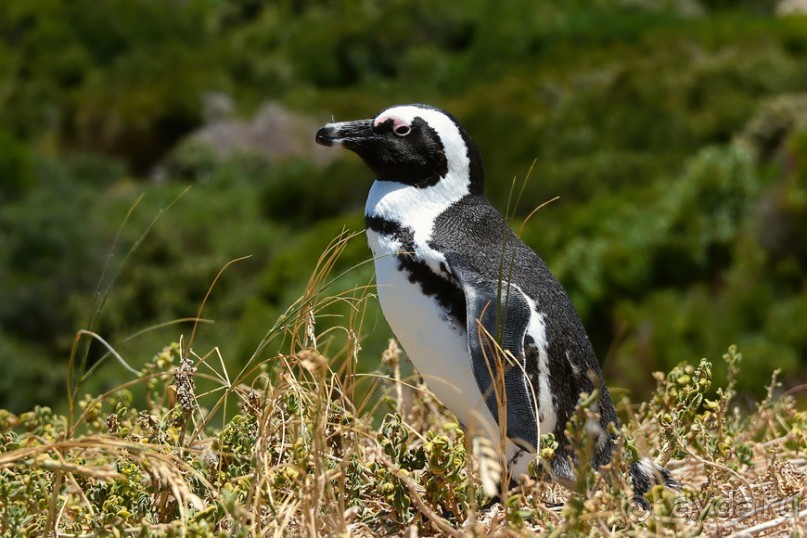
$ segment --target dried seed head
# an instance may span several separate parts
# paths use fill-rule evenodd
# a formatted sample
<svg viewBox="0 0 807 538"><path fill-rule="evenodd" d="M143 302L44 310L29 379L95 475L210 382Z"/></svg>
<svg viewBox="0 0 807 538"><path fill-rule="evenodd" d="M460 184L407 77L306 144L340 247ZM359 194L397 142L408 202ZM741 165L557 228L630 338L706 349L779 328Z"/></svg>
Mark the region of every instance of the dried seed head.
<svg viewBox="0 0 807 538"><path fill-rule="evenodd" d="M296 354L301 366L312 373L317 373L327 368L327 361L320 353L313 349L305 349Z"/></svg>
<svg viewBox="0 0 807 538"><path fill-rule="evenodd" d="M176 392L176 398L185 413L190 413L196 408L195 389L195 383L193 379L196 372L193 360L189 358L183 358L174 373Z"/></svg>
<svg viewBox="0 0 807 538"><path fill-rule="evenodd" d="M486 496L492 498L497 495L499 485L502 479L502 466L499 457L498 452L493 445L490 439L482 435L474 435L472 442L472 452L478 462L479 469L478 475Z"/></svg>
<svg viewBox="0 0 807 538"><path fill-rule="evenodd" d="M383 352L381 360L382 364L387 364L394 368L398 365L400 360L401 350L396 340L390 338L387 349Z"/></svg>

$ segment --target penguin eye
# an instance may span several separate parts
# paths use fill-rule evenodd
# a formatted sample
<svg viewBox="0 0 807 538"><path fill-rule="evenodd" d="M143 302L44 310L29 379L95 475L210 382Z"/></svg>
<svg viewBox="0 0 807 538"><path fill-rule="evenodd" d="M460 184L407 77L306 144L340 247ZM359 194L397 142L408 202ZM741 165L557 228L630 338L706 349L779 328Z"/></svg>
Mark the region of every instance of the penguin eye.
<svg viewBox="0 0 807 538"><path fill-rule="evenodd" d="M410 125L402 124L395 127L394 127L393 131L396 135L400 137L404 137L411 133L411 129Z"/></svg>

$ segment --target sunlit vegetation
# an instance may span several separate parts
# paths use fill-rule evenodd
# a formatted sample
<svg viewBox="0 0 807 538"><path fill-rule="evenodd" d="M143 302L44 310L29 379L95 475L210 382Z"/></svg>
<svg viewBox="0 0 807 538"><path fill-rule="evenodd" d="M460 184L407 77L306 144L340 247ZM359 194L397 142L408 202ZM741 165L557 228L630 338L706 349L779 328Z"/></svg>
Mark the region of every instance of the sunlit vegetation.
<svg viewBox="0 0 807 538"><path fill-rule="evenodd" d="M777 2L495 1L360 0L355 2L277 1L44 0L0 2L0 401L0 526L3 534L36 536L53 527L72 536L111 531L155 533L300 532L405 533L411 524L426 534L459 529L599 533L611 528L694 534L774 522L788 511L802 512L805 442L804 389L807 349L807 16L776 16ZM570 494L539 481L511 494L493 511L486 510L480 466L454 419L427 396L399 402L401 379L425 395L404 356L390 352L388 329L373 295L373 268L361 233L363 200L372 178L353 155L320 157L299 132L332 120L364 118L400 102L429 102L446 108L461 120L483 151L489 196L504 212L511 190L524 188L511 222L563 282L581 314L625 421L625 460L634 447L667 463L686 486L682 493L653 491L653 515L634 513L622 472L586 475L585 488ZM261 138L300 139L271 155L253 145L224 154L199 130L254 120L269 102L290 113L284 128L259 131ZM739 490L760 509L717 516ZM181 404L181 379L191 379L192 407ZM322 257L337 236L339 256ZM314 289L323 305L306 307ZM551 458L551 439L541 452Z"/></svg>

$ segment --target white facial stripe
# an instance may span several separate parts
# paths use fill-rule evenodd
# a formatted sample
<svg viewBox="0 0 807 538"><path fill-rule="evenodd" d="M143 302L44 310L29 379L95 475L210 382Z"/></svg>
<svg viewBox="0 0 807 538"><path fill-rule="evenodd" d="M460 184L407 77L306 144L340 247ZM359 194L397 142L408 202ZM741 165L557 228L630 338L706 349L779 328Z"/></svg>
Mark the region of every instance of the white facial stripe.
<svg viewBox="0 0 807 538"><path fill-rule="evenodd" d="M437 133L444 147L446 158L448 162L449 174L454 170L468 177L469 162L466 145L455 123L443 113L437 110L408 105L389 108L381 113L373 123L377 126L391 118L409 126L414 122L415 118L420 117Z"/></svg>

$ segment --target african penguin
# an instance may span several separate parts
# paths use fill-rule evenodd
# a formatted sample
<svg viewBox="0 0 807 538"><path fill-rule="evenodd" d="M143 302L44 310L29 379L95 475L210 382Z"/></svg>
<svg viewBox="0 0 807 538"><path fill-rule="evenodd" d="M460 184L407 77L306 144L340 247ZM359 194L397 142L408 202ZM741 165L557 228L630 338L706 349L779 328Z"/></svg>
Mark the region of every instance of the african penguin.
<svg viewBox="0 0 807 538"><path fill-rule="evenodd" d="M564 430L582 394L601 386L600 420L592 463L595 467L610 462L614 441L607 431L608 423L619 423L597 359L578 315L567 294L539 257L514 234L503 217L485 197L482 159L475 144L453 116L437 107L418 105L393 106L371 119L327 124L316 133L317 144L344 147L358 154L375 176L365 207L366 232L375 262L378 295L382 310L400 343L434 394L455 414L465 429L485 434L506 453L509 471L514 478L526 473L538 447L541 433L552 432L559 444L549 472L554 479L569 487L576 481L576 464ZM677 485L666 470L644 458L631 467L634 495L641 497L653 484ZM492 337L497 339L508 361L503 374L504 399L495 397ZM499 418L505 419L506 447L500 447ZM498 401L506 401L505 412L499 413Z"/></svg>

